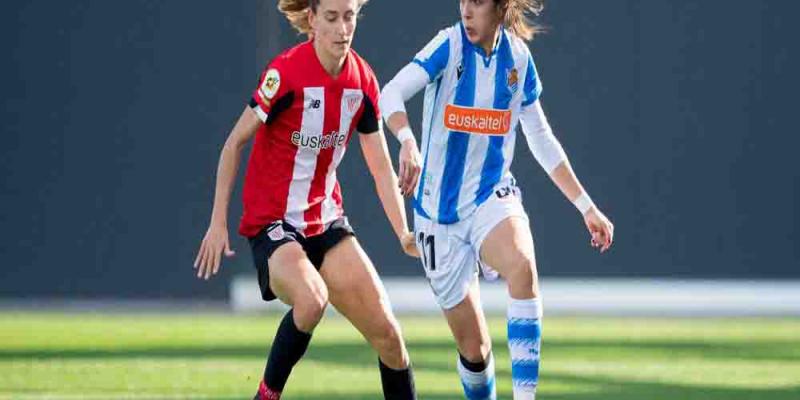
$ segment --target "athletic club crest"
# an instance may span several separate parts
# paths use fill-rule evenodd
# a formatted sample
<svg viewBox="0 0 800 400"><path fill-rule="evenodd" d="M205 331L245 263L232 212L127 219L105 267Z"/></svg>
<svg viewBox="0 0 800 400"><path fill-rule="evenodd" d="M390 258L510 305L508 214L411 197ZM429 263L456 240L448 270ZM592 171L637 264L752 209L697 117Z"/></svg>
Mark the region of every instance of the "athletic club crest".
<svg viewBox="0 0 800 400"><path fill-rule="evenodd" d="M357 98L353 97L349 97L348 99L347 97L347 105L348 109L351 113L355 112L359 104L359 102Z"/></svg>
<svg viewBox="0 0 800 400"><path fill-rule="evenodd" d="M268 237L273 241L277 241L283 239L286 235L286 234L280 222L275 222L268 230Z"/></svg>
<svg viewBox="0 0 800 400"><path fill-rule="evenodd" d="M360 107L363 96L360 92L350 92L352 93L347 93L343 96L343 100L344 106L350 115L355 114Z"/></svg>
<svg viewBox="0 0 800 400"><path fill-rule="evenodd" d="M518 72L516 68L512 68L508 73L508 82L507 80L508 87L512 93L516 93L516 92L518 88Z"/></svg>

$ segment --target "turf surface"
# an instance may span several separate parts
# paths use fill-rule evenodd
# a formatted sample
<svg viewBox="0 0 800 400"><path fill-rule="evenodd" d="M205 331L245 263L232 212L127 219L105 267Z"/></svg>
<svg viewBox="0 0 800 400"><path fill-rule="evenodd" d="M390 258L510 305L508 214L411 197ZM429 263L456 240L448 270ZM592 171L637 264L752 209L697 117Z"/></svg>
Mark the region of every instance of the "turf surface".
<svg viewBox="0 0 800 400"><path fill-rule="evenodd" d="M0 311L0 399L250 399L255 391L279 317L206 314L93 314L25 313ZM800 399L800 319L659 319L551 317L545 320L539 400L566 400L701 399L720 400L763 399ZM381 399L376 356L346 320L328 315L315 333L310 349L289 380L284 399ZM446 325L440 317L400 317L414 364L420 400L460 399L461 392L454 366L456 353ZM504 338L504 319L490 319L496 357L499 398L510 399L510 368Z"/></svg>

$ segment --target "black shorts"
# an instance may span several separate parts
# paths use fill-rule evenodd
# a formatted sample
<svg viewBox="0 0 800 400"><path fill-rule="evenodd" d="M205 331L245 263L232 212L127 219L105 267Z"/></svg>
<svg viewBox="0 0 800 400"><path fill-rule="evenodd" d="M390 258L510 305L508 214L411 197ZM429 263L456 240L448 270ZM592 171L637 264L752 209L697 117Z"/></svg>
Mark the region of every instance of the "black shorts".
<svg viewBox="0 0 800 400"><path fill-rule="evenodd" d="M269 286L269 274L268 261L272 254L282 245L291 242L298 242L305 252L308 258L318 271L321 267L326 253L343 239L349 236L354 236L354 232L346 217L341 217L330 224L323 233L309 238L304 236L293 226L283 221L277 221L264 228L254 237L249 238L262 297L266 302L277 298Z"/></svg>

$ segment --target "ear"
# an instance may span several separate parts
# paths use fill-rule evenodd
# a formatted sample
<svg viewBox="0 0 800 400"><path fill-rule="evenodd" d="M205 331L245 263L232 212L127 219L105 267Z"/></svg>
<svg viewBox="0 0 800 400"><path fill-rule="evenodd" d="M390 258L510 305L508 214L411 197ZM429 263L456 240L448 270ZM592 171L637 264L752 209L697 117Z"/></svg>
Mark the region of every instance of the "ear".
<svg viewBox="0 0 800 400"><path fill-rule="evenodd" d="M313 10L309 8L307 15L308 24L310 28L309 35L312 35L315 30L316 19L316 15L314 11Z"/></svg>

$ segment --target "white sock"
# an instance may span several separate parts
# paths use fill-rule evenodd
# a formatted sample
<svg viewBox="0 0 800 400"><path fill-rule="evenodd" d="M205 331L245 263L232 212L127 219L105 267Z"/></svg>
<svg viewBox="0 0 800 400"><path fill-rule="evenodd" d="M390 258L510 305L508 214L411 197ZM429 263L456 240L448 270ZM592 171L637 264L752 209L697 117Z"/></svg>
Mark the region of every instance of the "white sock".
<svg viewBox="0 0 800 400"><path fill-rule="evenodd" d="M541 328L542 306L539 298L520 300L512 299L508 308L508 342L512 366L513 400L533 400L535 396L539 372L539 355L541 340Z"/></svg>

